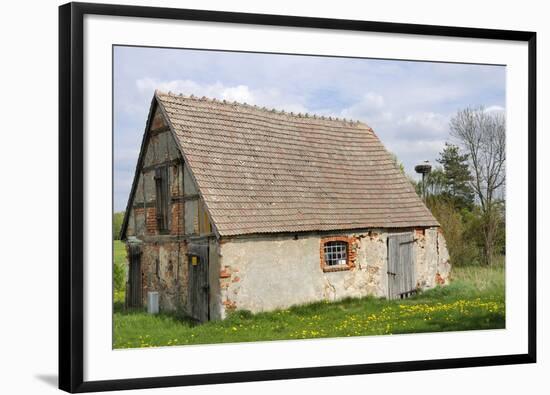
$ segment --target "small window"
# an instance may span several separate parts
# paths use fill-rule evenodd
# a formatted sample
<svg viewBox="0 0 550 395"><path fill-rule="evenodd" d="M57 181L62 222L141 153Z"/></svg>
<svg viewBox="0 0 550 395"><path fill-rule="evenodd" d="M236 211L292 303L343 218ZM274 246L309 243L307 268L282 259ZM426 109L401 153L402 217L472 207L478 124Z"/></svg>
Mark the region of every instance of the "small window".
<svg viewBox="0 0 550 395"><path fill-rule="evenodd" d="M347 251L348 243L343 241L331 241L324 244L324 262L326 266L347 265L348 261L348 253Z"/></svg>
<svg viewBox="0 0 550 395"><path fill-rule="evenodd" d="M332 272L350 270L354 268L355 262L355 254L354 250L350 250L352 239L346 236L329 236L321 238L320 243L320 261L322 272Z"/></svg>
<svg viewBox="0 0 550 395"><path fill-rule="evenodd" d="M164 166L155 169L156 202L156 211L157 227L160 233L165 233L168 229L169 198L168 166Z"/></svg>

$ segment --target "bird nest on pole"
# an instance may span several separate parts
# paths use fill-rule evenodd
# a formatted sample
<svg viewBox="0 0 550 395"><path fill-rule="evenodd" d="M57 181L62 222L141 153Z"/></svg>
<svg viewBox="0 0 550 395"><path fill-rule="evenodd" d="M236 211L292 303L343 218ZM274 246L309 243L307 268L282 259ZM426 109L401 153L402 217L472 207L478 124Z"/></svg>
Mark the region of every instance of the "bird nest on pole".
<svg viewBox="0 0 550 395"><path fill-rule="evenodd" d="M417 173L424 174L430 173L432 166L428 163L424 163L422 164L416 165L415 168L414 168Z"/></svg>

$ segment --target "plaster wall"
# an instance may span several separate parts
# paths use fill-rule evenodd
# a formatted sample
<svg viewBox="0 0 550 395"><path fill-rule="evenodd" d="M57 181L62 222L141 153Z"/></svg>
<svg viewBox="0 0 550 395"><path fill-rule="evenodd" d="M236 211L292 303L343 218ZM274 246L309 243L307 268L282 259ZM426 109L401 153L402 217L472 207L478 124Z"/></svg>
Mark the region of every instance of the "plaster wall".
<svg viewBox="0 0 550 395"><path fill-rule="evenodd" d="M324 300L333 301L348 297L364 297L370 295L377 297L387 297L387 238L392 232L377 230L360 233L344 233L338 234L349 238L354 258L351 269L346 270L325 272L320 263L320 253L324 238L319 235L297 236L274 236L259 238L248 238L225 240L219 246L220 287L219 304L214 303L210 306L217 311L216 315L222 318L230 311L240 309L256 312L288 307L292 305ZM444 240L437 228L431 228L415 233L414 249L416 278L418 288L424 289L447 283L450 269L449 259Z"/></svg>

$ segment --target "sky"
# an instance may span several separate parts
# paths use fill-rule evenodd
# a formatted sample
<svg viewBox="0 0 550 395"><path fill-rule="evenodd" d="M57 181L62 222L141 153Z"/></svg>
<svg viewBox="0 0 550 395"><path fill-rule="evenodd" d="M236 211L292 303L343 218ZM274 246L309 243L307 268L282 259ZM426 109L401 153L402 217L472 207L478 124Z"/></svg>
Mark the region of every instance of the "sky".
<svg viewBox="0 0 550 395"><path fill-rule="evenodd" d="M413 166L428 159L434 166L446 142L454 142L450 136L449 121L456 112L468 106L484 106L487 111L505 111L505 66L328 57L174 49L130 47L117 46L114 50L113 80L114 86L114 211L121 211L125 209L131 187L149 108L155 89L176 93L237 101L281 110L338 117L361 121L372 127L386 148L395 154L403 164L407 173L417 179Z"/></svg>

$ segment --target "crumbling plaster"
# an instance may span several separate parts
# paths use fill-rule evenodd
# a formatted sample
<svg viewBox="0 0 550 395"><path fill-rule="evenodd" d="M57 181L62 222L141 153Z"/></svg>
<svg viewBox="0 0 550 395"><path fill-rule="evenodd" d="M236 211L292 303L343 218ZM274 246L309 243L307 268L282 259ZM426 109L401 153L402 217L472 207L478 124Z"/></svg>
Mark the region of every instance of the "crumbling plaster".
<svg viewBox="0 0 550 395"><path fill-rule="evenodd" d="M352 269L325 273L319 263L319 253L322 243L322 236L318 235L275 236L223 240L219 246L220 288L220 303L210 304L216 316L222 318L231 310L242 309L256 312L288 307L292 305L324 300L333 301L348 297L363 297L368 296L387 297L387 238L390 233L379 229L362 233L340 233L354 242L350 248L356 248L355 253L356 257ZM418 288L424 289L447 283L450 268L449 259L444 240L437 228L431 228L415 233L415 267Z"/></svg>

